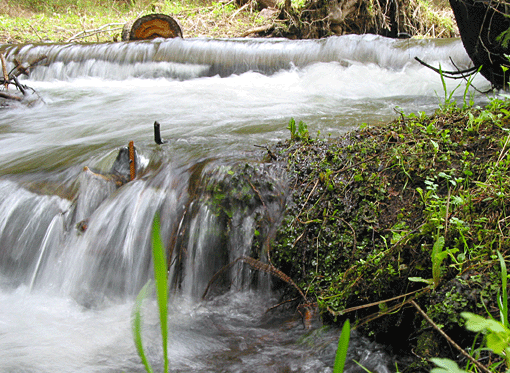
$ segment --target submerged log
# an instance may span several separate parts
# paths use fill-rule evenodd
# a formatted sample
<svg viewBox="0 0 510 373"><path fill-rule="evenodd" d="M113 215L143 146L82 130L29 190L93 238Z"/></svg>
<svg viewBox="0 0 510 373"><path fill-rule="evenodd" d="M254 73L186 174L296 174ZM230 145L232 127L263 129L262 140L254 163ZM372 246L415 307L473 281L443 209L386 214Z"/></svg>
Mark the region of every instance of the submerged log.
<svg viewBox="0 0 510 373"><path fill-rule="evenodd" d="M459 29L464 47L466 51L476 68L481 67L481 73L486 79L490 81L495 88L502 88L506 87L509 80L509 73L505 71L510 67L509 59L505 56L510 54L510 49L509 45L510 39L510 4L504 1L453 0L449 0Z"/></svg>
<svg viewBox="0 0 510 373"><path fill-rule="evenodd" d="M169 16L164 14L155 13L143 16L131 22L125 24L121 35L122 41L137 40L143 40L154 39L159 37L164 38L169 38L182 37L182 31L176 20Z"/></svg>

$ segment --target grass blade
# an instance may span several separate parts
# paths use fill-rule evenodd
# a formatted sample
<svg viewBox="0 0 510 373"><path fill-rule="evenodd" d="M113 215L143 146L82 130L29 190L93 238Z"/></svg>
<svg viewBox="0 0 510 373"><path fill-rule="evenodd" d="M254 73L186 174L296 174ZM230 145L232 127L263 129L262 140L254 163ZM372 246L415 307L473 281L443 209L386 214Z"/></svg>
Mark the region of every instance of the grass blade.
<svg viewBox="0 0 510 373"><path fill-rule="evenodd" d="M499 251L497 253L501 267L502 295L503 296L498 299L498 303L500 310L501 321L505 327L509 328L508 315L508 305L507 282L507 270L505 261L503 257Z"/></svg>
<svg viewBox="0 0 510 373"><path fill-rule="evenodd" d="M136 299L135 304L133 311L132 329L134 337L134 342L138 353L146 369L147 373L153 373L152 368L146 357L143 346L142 339L142 330L141 325L142 321L141 314L141 310L144 300L147 296L148 290L150 286L150 281L148 281L144 287L140 291Z"/></svg>
<svg viewBox="0 0 510 373"><path fill-rule="evenodd" d="M153 221L152 234L152 248L154 267L154 273L156 285L156 292L159 311L161 331L164 362L164 373L168 372L169 367L168 356L168 328L167 324L168 316L168 290L167 269L167 265L165 249L160 234L160 223L159 214L156 214Z"/></svg>
<svg viewBox="0 0 510 373"><path fill-rule="evenodd" d="M333 371L333 373L343 373L344 368L346 359L350 336L350 323L348 319L344 323L342 330L339 340L338 345Z"/></svg>

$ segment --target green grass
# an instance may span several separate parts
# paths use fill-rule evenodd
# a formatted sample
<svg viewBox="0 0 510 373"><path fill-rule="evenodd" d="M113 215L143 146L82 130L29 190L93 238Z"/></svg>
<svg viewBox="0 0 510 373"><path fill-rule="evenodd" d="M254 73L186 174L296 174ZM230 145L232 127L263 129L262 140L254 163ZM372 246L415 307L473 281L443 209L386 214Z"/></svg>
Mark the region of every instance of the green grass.
<svg viewBox="0 0 510 373"><path fill-rule="evenodd" d="M156 292L156 296L158 305L164 364L164 373L168 372L169 367L168 350L168 298L167 263L165 250L160 233L160 225L159 214L156 214L153 221L152 234L152 248L153 264ZM132 326L134 341L138 353L147 372L152 373L153 370L146 356L142 338L142 307L144 299L148 296L151 283L149 280L139 293L136 299L133 311L133 317Z"/></svg>
<svg viewBox="0 0 510 373"><path fill-rule="evenodd" d="M241 11L234 4L203 0L172 1L168 0L158 1L138 0L132 4L127 1L121 1L79 0L75 2L68 0L50 0L43 2L32 0L25 0L17 1L9 0L5 3L0 3L0 43L12 43L65 42L69 41L80 42L107 42L119 40L123 25L127 22L149 13L163 13L173 16L180 24L183 31L184 37L196 37L200 36L215 37L233 37L240 36L244 31L261 23L261 19L257 18L258 10L246 8Z"/></svg>
<svg viewBox="0 0 510 373"><path fill-rule="evenodd" d="M339 339L337 351L334 364L333 373L342 373L344 370L347 354L348 347L350 338L350 323L348 318L344 323Z"/></svg>

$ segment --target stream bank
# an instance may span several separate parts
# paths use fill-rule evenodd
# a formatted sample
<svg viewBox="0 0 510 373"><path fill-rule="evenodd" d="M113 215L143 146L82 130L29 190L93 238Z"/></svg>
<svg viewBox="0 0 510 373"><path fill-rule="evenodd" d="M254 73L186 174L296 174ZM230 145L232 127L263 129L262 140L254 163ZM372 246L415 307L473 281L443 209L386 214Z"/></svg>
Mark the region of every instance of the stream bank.
<svg viewBox="0 0 510 373"><path fill-rule="evenodd" d="M510 102L493 98L486 108L459 109L452 103L446 103L434 115L401 113L398 119L386 125L376 126L362 125L359 129L337 138L312 137L304 123L289 122L291 139L268 149L265 161L285 168L289 187L285 214L277 232L267 238L267 253L274 266L291 278L315 305L326 322L339 324L348 317L362 333L389 347L394 354L404 357L399 365L400 371L429 371L431 366L426 360L432 357L456 358L458 353L417 311L410 301L415 302L462 347L472 346L474 334L465 330L461 312L470 311L486 317L486 309L497 317L498 311L496 300L501 282L497 251L508 257L510 227L508 216L510 196L509 173L510 162L508 125L510 118ZM288 285L287 298L295 300L296 304L306 302ZM251 184L245 188L255 199L257 188ZM443 255L441 260L433 259L433 247ZM256 245L263 244L257 234Z"/></svg>

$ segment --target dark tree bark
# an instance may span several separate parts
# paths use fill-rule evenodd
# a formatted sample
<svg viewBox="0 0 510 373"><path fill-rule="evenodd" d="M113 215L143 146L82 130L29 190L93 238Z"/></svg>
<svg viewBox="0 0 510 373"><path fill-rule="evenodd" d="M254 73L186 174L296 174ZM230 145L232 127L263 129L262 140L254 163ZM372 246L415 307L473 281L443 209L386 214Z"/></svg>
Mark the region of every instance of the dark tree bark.
<svg viewBox="0 0 510 373"><path fill-rule="evenodd" d="M509 60L504 56L510 54L510 49L508 43L504 41L508 31L510 36L510 4L505 1L483 0L449 0L457 22L462 41L467 53L477 68L481 67L481 74L492 83L495 88L507 88L509 79L510 70L505 73L504 69L510 66Z"/></svg>

